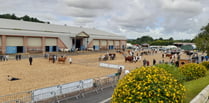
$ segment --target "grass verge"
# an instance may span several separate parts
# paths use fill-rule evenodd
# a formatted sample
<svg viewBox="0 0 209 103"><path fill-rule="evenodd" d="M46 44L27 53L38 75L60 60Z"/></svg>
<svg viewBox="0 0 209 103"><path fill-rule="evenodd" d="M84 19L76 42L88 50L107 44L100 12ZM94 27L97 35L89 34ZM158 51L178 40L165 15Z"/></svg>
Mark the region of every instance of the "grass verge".
<svg viewBox="0 0 209 103"><path fill-rule="evenodd" d="M209 86L209 72L208 70L206 76L196 80L188 81L190 82L185 82L184 85L186 89L186 93L185 98L186 96L185 100L185 103L189 103L197 94L198 96L198 93L202 91L208 84Z"/></svg>

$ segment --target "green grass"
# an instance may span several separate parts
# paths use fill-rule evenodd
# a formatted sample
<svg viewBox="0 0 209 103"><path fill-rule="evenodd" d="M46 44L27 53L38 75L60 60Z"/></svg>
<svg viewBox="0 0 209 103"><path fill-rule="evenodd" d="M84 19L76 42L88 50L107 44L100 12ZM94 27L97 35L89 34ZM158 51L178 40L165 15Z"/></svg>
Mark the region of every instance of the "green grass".
<svg viewBox="0 0 209 103"><path fill-rule="evenodd" d="M197 94L198 96L198 93L202 91L208 84L209 86L209 71L207 71L206 76L196 80L188 81L190 82L185 82L184 85L186 89L186 93L185 98L186 96L185 100L185 103L189 103Z"/></svg>
<svg viewBox="0 0 209 103"><path fill-rule="evenodd" d="M206 76L204 77L202 77L196 80L188 81L186 83L185 78L183 75L184 74L179 73L178 68L172 65L164 64L160 64L155 66L162 68L163 68L170 73L179 81L181 82L179 83L183 83L186 89L185 98L185 103L188 103L199 93L208 85L209 85L209 71L206 72Z"/></svg>
<svg viewBox="0 0 209 103"><path fill-rule="evenodd" d="M171 75L175 78L181 83L185 82L185 77L179 70L176 66L168 64L160 64L156 65L156 66L164 69L171 74L173 74Z"/></svg>

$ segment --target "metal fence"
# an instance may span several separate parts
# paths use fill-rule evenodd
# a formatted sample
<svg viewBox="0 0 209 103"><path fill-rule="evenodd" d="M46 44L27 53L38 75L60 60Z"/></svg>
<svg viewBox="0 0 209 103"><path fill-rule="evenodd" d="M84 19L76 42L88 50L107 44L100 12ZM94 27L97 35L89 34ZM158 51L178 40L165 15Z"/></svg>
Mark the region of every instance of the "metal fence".
<svg viewBox="0 0 209 103"><path fill-rule="evenodd" d="M94 92L97 93L102 92L104 88L110 87L114 87L118 80L118 77L114 74L106 76L92 79L81 80L76 82L67 83L67 84L58 85L50 87L38 89L31 91L18 93L9 95L1 96L0 97L0 103L66 103L71 99L78 99L85 96L88 93Z"/></svg>
<svg viewBox="0 0 209 103"><path fill-rule="evenodd" d="M80 93L76 99L83 97L89 93L90 93L94 92L98 94L99 93L103 91L103 89L110 87L115 87L116 84L118 80L118 76L114 75L116 74L111 74L113 75L110 75L102 77L94 78L94 82L93 87L94 88L82 89ZM72 98L72 96L68 96L70 97L66 97L61 99L56 100L56 103L68 103L75 98Z"/></svg>
<svg viewBox="0 0 209 103"><path fill-rule="evenodd" d="M27 91L29 92L22 92L8 95L2 96L0 96L0 103L22 103L23 100L25 102L23 103L27 103L27 102L32 100L31 95L32 95L32 91Z"/></svg>

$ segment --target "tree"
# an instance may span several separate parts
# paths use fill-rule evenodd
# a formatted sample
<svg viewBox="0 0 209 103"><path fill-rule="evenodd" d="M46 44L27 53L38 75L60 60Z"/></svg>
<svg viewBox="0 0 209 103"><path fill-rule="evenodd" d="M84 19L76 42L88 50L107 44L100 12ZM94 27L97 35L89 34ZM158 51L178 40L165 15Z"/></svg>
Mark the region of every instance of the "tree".
<svg viewBox="0 0 209 103"><path fill-rule="evenodd" d="M41 21L36 18L31 17L27 15L26 15L22 17L18 17L14 14L3 14L1 15L0 13L0 18L11 19L19 20L28 21L41 23L45 23L50 24L50 22L47 22Z"/></svg>
<svg viewBox="0 0 209 103"><path fill-rule="evenodd" d="M205 26L201 28L201 32L194 38L194 41L198 49L200 49L204 54L206 52L208 56L209 54L209 24L208 22L207 26Z"/></svg>
<svg viewBox="0 0 209 103"><path fill-rule="evenodd" d="M163 40L162 36L161 38L160 36L159 40Z"/></svg>
<svg viewBox="0 0 209 103"><path fill-rule="evenodd" d="M31 20L29 16L27 15L26 15L22 17L22 20L26 21L30 21Z"/></svg>
<svg viewBox="0 0 209 103"><path fill-rule="evenodd" d="M137 38L136 42L140 44L147 43L149 43L153 41L153 38L149 36L142 36L141 38Z"/></svg>
<svg viewBox="0 0 209 103"><path fill-rule="evenodd" d="M162 46L163 45L168 46L166 45L171 45L175 42L174 41L166 40L156 40L150 43L152 45L157 45Z"/></svg>
<svg viewBox="0 0 209 103"><path fill-rule="evenodd" d="M171 41L175 40L171 37L167 40Z"/></svg>
<svg viewBox="0 0 209 103"><path fill-rule="evenodd" d="M12 19L19 20L18 17L15 16L15 14L12 14L10 18Z"/></svg>

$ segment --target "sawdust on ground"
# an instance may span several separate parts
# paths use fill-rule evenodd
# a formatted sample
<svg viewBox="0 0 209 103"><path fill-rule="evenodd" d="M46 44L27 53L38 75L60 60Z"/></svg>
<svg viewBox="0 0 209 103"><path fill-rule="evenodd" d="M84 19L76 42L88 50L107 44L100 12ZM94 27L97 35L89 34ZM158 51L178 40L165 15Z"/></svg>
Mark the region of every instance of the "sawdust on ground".
<svg viewBox="0 0 209 103"><path fill-rule="evenodd" d="M29 63L28 59L23 59L19 61L13 60L6 61L4 62L0 62L0 95L12 94L13 93L28 91L33 90L40 88L43 88L56 85L82 80L99 77L106 76L117 72L117 70L116 69L106 68L99 67L99 64L101 62L113 64L124 65L125 69L132 70L135 68L142 66L142 61L145 57L147 59L146 60L150 61L150 65L152 65L152 61L154 57L159 63L159 60L162 60L162 53L159 53L142 57L142 60L136 63L124 62L124 58L121 54L117 53L116 54L116 60L100 61L99 63L98 59L99 56L105 54L103 53L90 53L92 54L80 55L70 55L71 59L72 57L73 62L74 63L70 64L66 61L66 63L54 63L54 64L48 61L48 59L40 58L33 58L33 65L30 66ZM18 78L21 80L12 81L8 81L7 75L12 75L10 76ZM168 61L169 59L170 58L166 58L163 60Z"/></svg>

